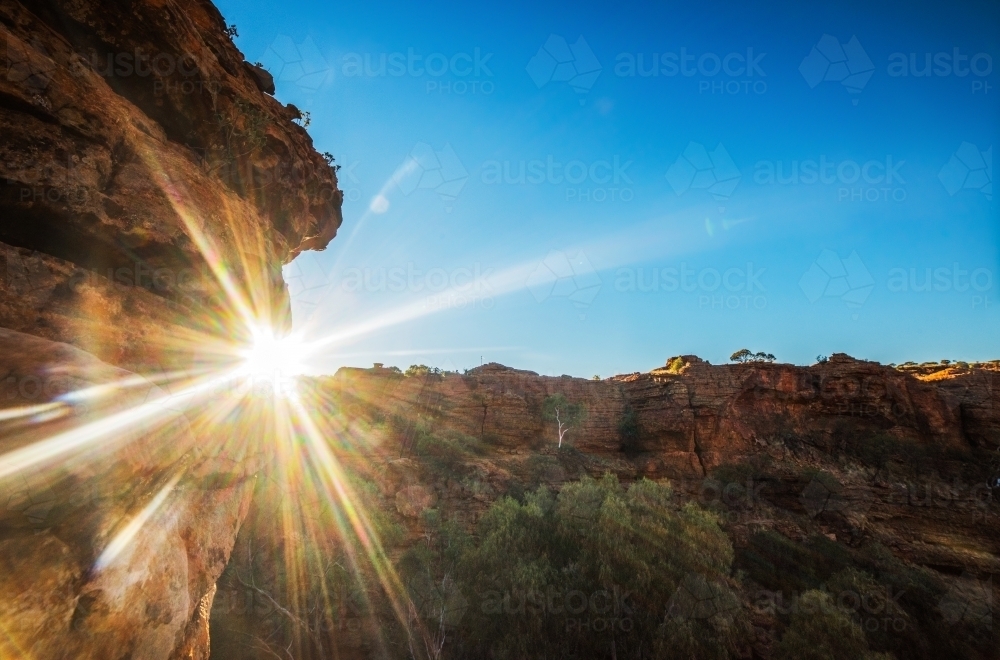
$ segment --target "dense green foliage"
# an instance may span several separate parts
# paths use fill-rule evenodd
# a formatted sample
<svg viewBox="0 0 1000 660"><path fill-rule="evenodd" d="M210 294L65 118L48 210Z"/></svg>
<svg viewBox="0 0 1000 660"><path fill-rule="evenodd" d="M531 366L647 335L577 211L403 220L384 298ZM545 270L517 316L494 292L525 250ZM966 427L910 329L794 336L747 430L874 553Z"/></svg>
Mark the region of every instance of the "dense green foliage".
<svg viewBox="0 0 1000 660"><path fill-rule="evenodd" d="M804 593L799 600L791 618L791 624L785 632L775 652L775 660L838 660L846 658L861 660L874 660L889 656L870 652L863 630L851 618L848 612L838 608L829 593L813 590Z"/></svg>
<svg viewBox="0 0 1000 660"><path fill-rule="evenodd" d="M973 484L990 468L989 456L921 445L883 433L860 435L835 432L829 442L839 464L863 476L851 484L846 470L830 463L792 466L762 451L741 461L714 466L689 504L690 486L677 498L669 485L642 480L625 487L614 476L591 479L629 456L592 456L566 443L557 450L547 438L545 452L498 456L490 441L434 426L426 417L385 413L376 420L401 446L398 482L351 476L352 499L387 552L385 558L361 541L346 514L322 499L296 502L291 510L254 510L241 537L219 587L216 609L225 611L227 627L212 629L220 657L281 657L287 647L298 659L340 657L349 651L368 658L711 658L750 657L751 650L776 658L880 658L995 657L991 583L983 575L951 576L915 565L876 542L871 531L855 530L837 502L862 480L909 482L927 468ZM642 453L642 432L635 411L625 406L616 423L622 452ZM418 522L415 507L405 512L411 482L434 494ZM287 493L260 493L257 502L289 501ZM555 395L548 404L566 410L567 398ZM930 497L911 484L907 493Z"/></svg>
<svg viewBox="0 0 1000 660"><path fill-rule="evenodd" d="M985 657L992 644L988 620L972 617L953 623L943 616L942 604L947 602L950 592L946 583L934 572L902 561L881 545L870 542L855 550L819 535L797 543L774 531L760 531L750 537L748 545L740 549L735 562L756 609L778 616L791 629L797 629L786 646L790 651L800 649L798 639L811 639L813 647L820 648L826 643L815 627L805 621L796 622L802 599L809 593L817 590L827 593L864 634L871 651L890 652L895 658ZM814 658L859 656L822 655L800 656ZM957 601L967 607L967 599L958 596Z"/></svg>
<svg viewBox="0 0 1000 660"><path fill-rule="evenodd" d="M421 611L430 640L443 640L443 657L538 658L568 657L609 658L683 657L728 658L747 635L745 616L728 578L734 550L712 515L694 505L676 506L670 487L643 480L626 489L611 475L599 480L587 478L566 485L556 497L542 487L520 501L507 497L494 503L480 521L474 543L454 525L436 522L425 544L409 553L402 565L419 602L437 604ZM427 597L432 585L437 585L437 599Z"/></svg>

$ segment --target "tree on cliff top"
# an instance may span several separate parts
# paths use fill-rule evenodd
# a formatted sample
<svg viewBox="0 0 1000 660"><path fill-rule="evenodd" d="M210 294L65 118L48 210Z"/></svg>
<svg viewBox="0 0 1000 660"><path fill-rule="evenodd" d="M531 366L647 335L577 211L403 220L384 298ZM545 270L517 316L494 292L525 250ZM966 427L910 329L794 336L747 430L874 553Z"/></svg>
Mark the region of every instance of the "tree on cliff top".
<svg viewBox="0 0 1000 660"><path fill-rule="evenodd" d="M773 354L761 352L754 353L745 348L743 348L733 353L730 357L731 361L740 363L759 362L774 362L776 358Z"/></svg>
<svg viewBox="0 0 1000 660"><path fill-rule="evenodd" d="M562 393L546 397L543 403L542 412L543 418L547 421L555 421L557 425L558 441L558 447L561 448L564 437L570 428L577 426L582 422L585 410L581 403L570 403Z"/></svg>
<svg viewBox="0 0 1000 660"><path fill-rule="evenodd" d="M408 377L419 376L424 376L430 374L436 375L441 373L440 369L436 367L429 367L420 363L419 365L412 365L404 372L404 376Z"/></svg>

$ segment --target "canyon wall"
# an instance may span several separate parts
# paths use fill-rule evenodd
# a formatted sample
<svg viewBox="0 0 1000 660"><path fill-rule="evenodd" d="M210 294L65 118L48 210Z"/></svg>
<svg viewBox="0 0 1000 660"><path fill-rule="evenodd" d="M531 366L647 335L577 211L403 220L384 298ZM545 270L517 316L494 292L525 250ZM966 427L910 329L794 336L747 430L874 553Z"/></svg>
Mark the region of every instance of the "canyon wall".
<svg viewBox="0 0 1000 660"><path fill-rule="evenodd" d="M0 0L0 36L5 75L0 78L0 427L0 658L199 658L209 654L208 617L215 589L250 501L255 475L265 455L266 423L215 419L204 407L163 405L162 373L212 368L219 358L205 350L247 341L249 321L282 328L290 324L289 303L280 268L303 250L322 250L339 230L342 199L333 164L315 150L297 109L277 102L270 74L243 60L218 10L207 0L124 1Z"/></svg>
<svg viewBox="0 0 1000 660"><path fill-rule="evenodd" d="M750 493L752 480L777 510L794 512L809 523L787 521L786 536L805 539L817 520L809 487L816 474L827 472L833 481L820 489L841 505L824 531L854 542L874 536L911 562L951 572L974 568L984 574L1000 571L1000 527L993 522L997 504L994 494L1000 483L1000 361L971 366L943 366L923 375L835 353L828 361L807 367L763 363L712 365L693 356L673 357L663 368L600 380L542 376L492 363L460 374L403 375L391 369L341 369L335 377L316 380L317 400L334 401L317 415L343 420L334 445L380 488L383 495L418 536L421 511L439 506L474 522L495 498L544 485L557 488L567 481L611 472L624 481L669 479L676 489L706 504L719 504L722 490ZM562 449L557 449L557 422L544 412L546 399L560 395L583 410L582 418L566 432ZM775 524L782 516L766 510L757 522ZM451 465L437 476L426 465Z"/></svg>
<svg viewBox="0 0 1000 660"><path fill-rule="evenodd" d="M764 363L712 365L694 356L673 357L664 368L600 380L544 376L491 363L465 373L407 377L388 369L342 369L328 386L356 404L355 414L382 408L404 420L425 419L434 429L452 429L490 442L502 451L526 451L555 441L555 422L546 421L541 413L545 398L559 393L586 410L580 423L567 433L568 443L583 453L612 457L629 456L640 476L677 478L700 477L721 464L735 461L790 438L828 451L836 449L847 439L879 433L936 447L996 447L1000 439L1000 371L993 368L945 370L926 381L893 368L836 354L826 362L808 367ZM621 425L628 414L636 427L630 439L623 439Z"/></svg>
<svg viewBox="0 0 1000 660"><path fill-rule="evenodd" d="M506 496L521 498L540 486L556 490L583 477L612 474L626 484L644 477L669 483L681 506L691 501L716 514L735 551L748 609L762 591L776 589L763 565L790 579L810 580L829 555L850 559L916 600L908 605L930 622L938 615L941 593L982 583L984 597L998 599L1000 564L1000 507L994 495L1000 485L1000 362L971 365L939 365L922 370L892 367L836 354L813 366L760 363L712 365L693 356L672 357L663 368L599 380L545 376L492 363L461 373L435 373L426 369L342 368L335 376L302 380L301 398L359 496L351 504L381 523L389 554L404 573L408 554L429 549L443 519L472 532L491 505ZM398 626L374 575L362 556L361 570L346 580L335 570L323 575L319 559L297 563L304 556L348 564L341 546L352 543L352 534L336 524L338 503L316 494L290 493L277 482L260 482L211 612L215 657L267 658L288 648L295 658L376 658ZM927 631L960 632L938 621L912 633L924 650L902 652L897 657L944 657L948 644ZM773 615L755 618L754 657L768 657L784 626ZM923 581L898 585L861 558L873 548ZM557 423L546 411L557 397L583 410L578 422L571 424L559 449ZM482 594L462 593L469 608L483 606ZM396 639L396 656L408 657L405 642ZM765 562L760 544L778 543ZM307 585L288 577L309 573Z"/></svg>

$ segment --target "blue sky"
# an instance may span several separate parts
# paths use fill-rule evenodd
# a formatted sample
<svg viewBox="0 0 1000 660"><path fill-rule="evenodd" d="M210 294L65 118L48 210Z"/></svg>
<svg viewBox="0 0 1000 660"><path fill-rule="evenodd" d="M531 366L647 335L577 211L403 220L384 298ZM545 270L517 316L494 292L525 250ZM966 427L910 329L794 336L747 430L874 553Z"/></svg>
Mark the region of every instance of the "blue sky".
<svg viewBox="0 0 1000 660"><path fill-rule="evenodd" d="M883 362L1000 358L1000 220L990 184L1000 111L1000 8L990 3L930 7L906 3L753 8L744 3L704 8L584 3L571 7L532 3L358 3L225 2L218 3L248 60L263 62L277 79L277 98L309 111L315 146L336 156L346 197L343 229L325 253L306 253L286 269L297 329L311 338L337 337L312 363L314 372L331 372L342 365L423 363L456 370L492 360L544 374L605 375L655 368L672 355L693 353L719 363L740 347L774 353L781 362L811 363L816 355L842 352Z"/></svg>

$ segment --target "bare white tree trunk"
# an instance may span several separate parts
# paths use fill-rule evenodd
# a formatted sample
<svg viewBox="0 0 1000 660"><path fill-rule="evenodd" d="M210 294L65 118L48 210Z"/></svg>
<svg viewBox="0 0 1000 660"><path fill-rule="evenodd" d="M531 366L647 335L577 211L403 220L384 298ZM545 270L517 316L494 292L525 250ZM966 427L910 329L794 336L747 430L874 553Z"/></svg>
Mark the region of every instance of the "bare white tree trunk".
<svg viewBox="0 0 1000 660"><path fill-rule="evenodd" d="M558 409L555 409L555 416L557 421L558 429L558 448L561 448L562 442L565 434L568 430L568 426L564 425L560 418Z"/></svg>

